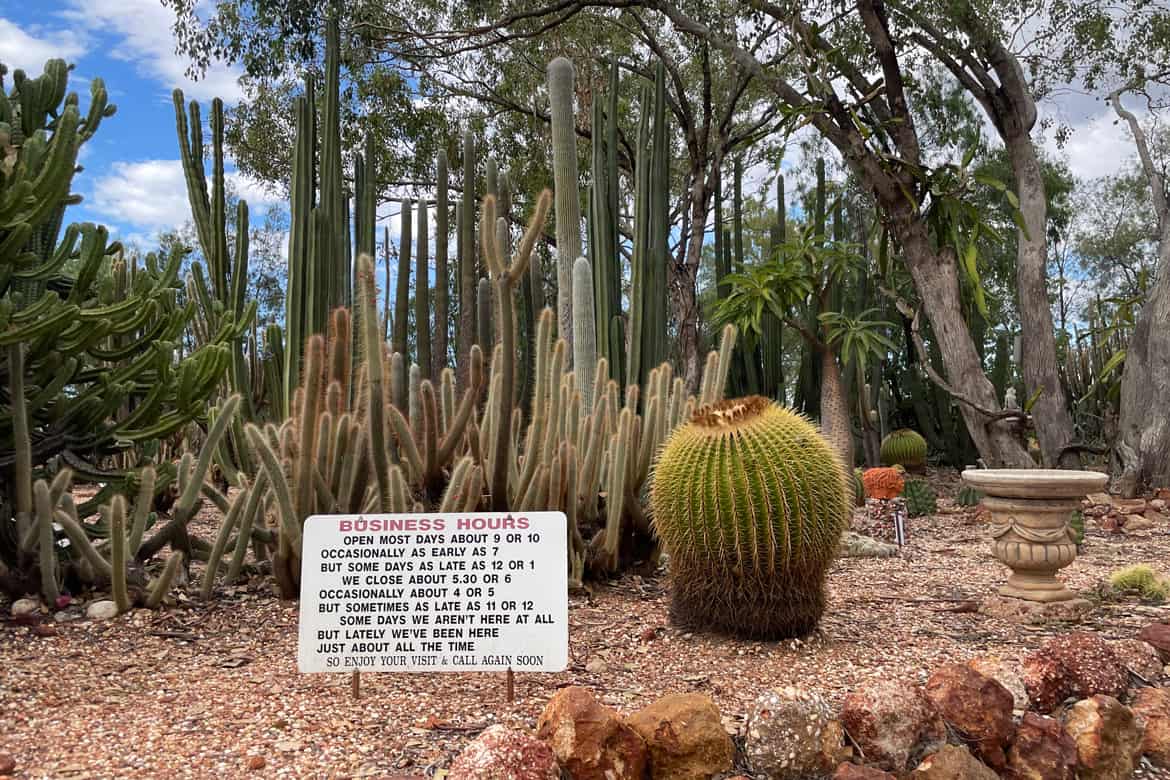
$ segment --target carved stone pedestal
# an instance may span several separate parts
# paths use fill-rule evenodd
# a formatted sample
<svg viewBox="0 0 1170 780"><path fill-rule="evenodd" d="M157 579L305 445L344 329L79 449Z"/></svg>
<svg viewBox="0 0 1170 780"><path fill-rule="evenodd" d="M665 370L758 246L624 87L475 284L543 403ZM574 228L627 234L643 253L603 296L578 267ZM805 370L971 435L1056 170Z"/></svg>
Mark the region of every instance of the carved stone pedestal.
<svg viewBox="0 0 1170 780"><path fill-rule="evenodd" d="M1078 597L1054 576L1058 570L1069 565L1076 557L1076 546L1068 521L1073 511L1079 509L1081 499L1089 493L1100 492L1108 482L1108 475L1095 472L1031 469L965 470L962 475L965 483L984 493L983 506L990 511L993 521L993 555L1012 570L1012 574L999 592L1002 596L1043 603L1068 601Z"/></svg>

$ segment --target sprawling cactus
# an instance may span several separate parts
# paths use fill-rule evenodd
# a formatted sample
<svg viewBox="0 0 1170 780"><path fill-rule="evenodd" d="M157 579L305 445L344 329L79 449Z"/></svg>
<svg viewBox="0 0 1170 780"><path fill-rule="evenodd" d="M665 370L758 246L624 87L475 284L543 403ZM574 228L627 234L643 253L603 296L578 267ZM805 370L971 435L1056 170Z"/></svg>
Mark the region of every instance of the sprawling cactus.
<svg viewBox="0 0 1170 780"><path fill-rule="evenodd" d="M14 533L0 533L0 559L6 564L11 588L36 590L29 554L34 545L34 483L65 465L79 478L107 483L107 494L126 488L122 470L106 470L115 454L125 454L122 465L138 460L137 444L164 438L206 414L207 399L214 396L232 359L228 345L244 335L238 323L228 323L204 339L200 348L179 360L177 345L193 320L194 309L177 305L179 254L166 260L123 258L120 245L109 243L106 229L90 224L63 226L66 207L80 199L70 193L79 149L113 111L100 78L90 81L90 111L82 117L76 93L66 94L68 67L61 60L50 60L43 75L33 80L16 70L11 92L0 89L0 346L0 371L8 386L8 405L0 419L0 505L11 508Z"/></svg>
<svg viewBox="0 0 1170 780"><path fill-rule="evenodd" d="M844 471L835 452L808 420L757 395L704 406L669 438L657 462L651 495L654 528L671 558L672 615L679 621L750 637L771 638L801 636L814 629L824 610L823 582L847 522L849 507Z"/></svg>
<svg viewBox="0 0 1170 780"><path fill-rule="evenodd" d="M900 465L912 470L917 470L924 467L927 454L927 443L921 435L910 429L898 429L890 433L882 440L880 448L880 457L884 465Z"/></svg>

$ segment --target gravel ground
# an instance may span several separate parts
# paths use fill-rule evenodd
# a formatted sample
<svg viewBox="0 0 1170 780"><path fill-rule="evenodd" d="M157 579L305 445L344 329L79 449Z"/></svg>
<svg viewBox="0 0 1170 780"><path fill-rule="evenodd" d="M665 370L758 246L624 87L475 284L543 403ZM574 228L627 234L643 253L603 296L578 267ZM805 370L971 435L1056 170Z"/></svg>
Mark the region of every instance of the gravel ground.
<svg viewBox="0 0 1170 780"><path fill-rule="evenodd" d="M182 597L161 613L137 610L108 622L58 621L48 614L39 625L0 624L0 750L15 757L17 778L192 778L231 777L380 778L429 775L448 764L464 742L495 721L530 728L554 689L573 684L588 686L614 707L629 712L668 692L703 691L720 705L729 731L738 729L754 697L765 688L790 685L813 689L838 704L851 687L872 676L902 676L922 681L937 664L991 654L1014 660L1066 626L1023 626L978 614L973 606L1005 579L1007 571L990 556L983 519L942 499L938 516L913 521L909 554L897 559L843 559L830 574L830 605L819 632L805 641L753 642L685 632L668 624L666 579L629 576L570 597L570 667L563 673L517 675L515 702L506 703L503 674L365 674L359 700L352 699L349 675L301 675L295 670L297 605L278 601L263 578L221 591L209 605ZM1128 536L1106 535L1090 527L1084 552L1065 573L1071 587L1093 593L1113 569L1144 561L1170 574L1170 521L1150 529ZM1108 638L1128 638L1154 619L1170 619L1170 607L1104 601L1085 624ZM954 478L935 478L942 492L954 491ZM216 518L200 518L207 528Z"/></svg>

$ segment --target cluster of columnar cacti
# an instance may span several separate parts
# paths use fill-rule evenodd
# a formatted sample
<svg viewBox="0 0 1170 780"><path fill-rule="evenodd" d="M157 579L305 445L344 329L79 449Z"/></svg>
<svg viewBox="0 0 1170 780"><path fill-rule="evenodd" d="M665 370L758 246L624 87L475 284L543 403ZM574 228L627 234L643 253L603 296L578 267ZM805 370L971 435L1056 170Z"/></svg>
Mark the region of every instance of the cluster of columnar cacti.
<svg viewBox="0 0 1170 780"><path fill-rule="evenodd" d="M317 123L314 82L307 77L305 94L295 100L296 138L292 158L292 179L290 183L290 222L288 279L286 298L284 365L284 402L279 419L291 412L291 394L299 383L302 369L300 347L308 336L325 332L332 308L351 305L351 251L347 198L344 189L340 125L340 33L336 17L327 21L323 109L319 129ZM354 194L359 218L358 241L372 249L373 214L370 190L378 186L372 175L372 147L367 143L366 165L361 166L363 190Z"/></svg>
<svg viewBox="0 0 1170 780"><path fill-rule="evenodd" d="M912 470L924 468L927 454L927 442L919 433L910 429L898 429L888 434L881 442L880 457L884 465L900 465Z"/></svg>
<svg viewBox="0 0 1170 780"><path fill-rule="evenodd" d="M808 420L759 395L704 405L669 438L657 462L651 494L654 527L670 558L673 618L681 621L754 638L800 637L814 629L824 610L823 582L847 524L850 503L842 465L833 449Z"/></svg>
<svg viewBox="0 0 1170 780"><path fill-rule="evenodd" d="M568 342L554 338L554 313L546 309L538 320L533 346L533 388L526 414L517 402L517 314L519 291L551 203L551 192L536 199L532 221L510 260L507 224L499 215L497 199L489 193L482 207L478 242L492 287L481 287L480 312L489 307L494 338L486 404L481 407L484 366L479 344L473 345L461 400L456 404L456 380L453 371L444 368L437 388L416 363L408 371L401 351L386 351L378 321L372 261L363 254L357 263L362 347L354 349L348 310L335 310L329 339L311 336L305 346L305 380L295 396L292 415L281 426L248 426L248 439L262 468L253 490L268 492L278 511L273 570L283 595L298 593L301 528L311 514L326 512L501 509L553 509L565 511L569 521L571 577L579 582L587 569L609 573L633 555L652 554L653 546L640 498L656 448L697 403L666 363L650 373L644 394L633 384L622 394L604 359L595 360L587 383L568 367ZM720 399L735 333L728 327L721 353L712 353L704 380L705 399ZM230 534L230 517L219 537ZM588 403L583 387L593 387ZM592 291L586 277L580 289ZM576 267L589 269L583 258Z"/></svg>
<svg viewBox="0 0 1170 780"><path fill-rule="evenodd" d="M37 79L16 70L11 91L0 87L0 351L0 373L7 385L7 404L0 419L0 503L13 513L0 521L14 532L0 534L0 561L17 582L36 568L36 558L29 555L37 478L67 466L77 477L111 483L107 495L122 486L122 471L106 471L111 455L136 455L135 445L168 437L205 412L207 398L213 395L231 361L229 345L243 333L225 325L196 350L182 358L178 348L194 311L177 303L179 254L166 259L125 257L119 244L109 242L106 228L90 224L63 226L66 207L79 199L70 192L80 148L113 111L100 78L90 81L90 107L83 116L76 93L67 93L68 65L52 59Z"/></svg>
<svg viewBox="0 0 1170 780"><path fill-rule="evenodd" d="M960 489L956 497L956 504L965 507L971 507L979 505L984 497L983 493L975 488L968 485L963 485Z"/></svg>

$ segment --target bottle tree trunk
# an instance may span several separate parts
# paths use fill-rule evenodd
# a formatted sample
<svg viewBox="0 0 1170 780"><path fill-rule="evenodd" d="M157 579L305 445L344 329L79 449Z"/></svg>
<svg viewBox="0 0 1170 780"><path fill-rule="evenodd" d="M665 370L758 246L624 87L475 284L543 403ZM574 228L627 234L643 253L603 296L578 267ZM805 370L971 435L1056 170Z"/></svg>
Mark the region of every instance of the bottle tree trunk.
<svg viewBox="0 0 1170 780"><path fill-rule="evenodd" d="M838 363L833 350L826 348L819 350L821 371L820 414L822 432L838 453L846 470L851 472L854 466L854 445L849 404Z"/></svg>

